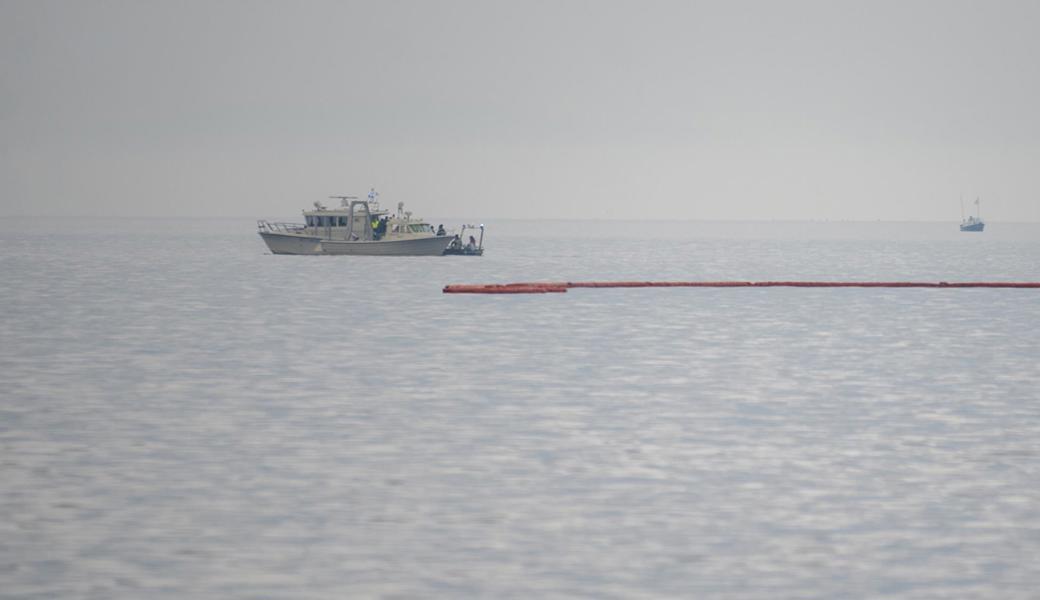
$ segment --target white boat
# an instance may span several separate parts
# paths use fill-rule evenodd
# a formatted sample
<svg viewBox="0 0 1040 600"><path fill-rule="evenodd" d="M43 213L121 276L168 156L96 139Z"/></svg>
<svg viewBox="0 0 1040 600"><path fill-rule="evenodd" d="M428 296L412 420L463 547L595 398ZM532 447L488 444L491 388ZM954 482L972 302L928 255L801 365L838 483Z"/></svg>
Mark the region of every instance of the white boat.
<svg viewBox="0 0 1040 600"><path fill-rule="evenodd" d="M365 201L353 196L331 196L340 200L340 207L329 208L315 201L315 209L303 211L305 223L274 223L258 220L258 232L273 254L326 255L434 256L443 254L453 238L441 226L437 230L420 218L413 218L411 211L404 211L404 203L398 203L396 213L379 208L378 195L373 188Z"/></svg>
<svg viewBox="0 0 1040 600"><path fill-rule="evenodd" d="M963 232L980 232L984 231L985 223L981 218L980 201L978 197L974 203L976 205L977 215L975 216L970 215L966 218L963 217L963 201L961 206L962 214L962 221L960 225L960 230Z"/></svg>

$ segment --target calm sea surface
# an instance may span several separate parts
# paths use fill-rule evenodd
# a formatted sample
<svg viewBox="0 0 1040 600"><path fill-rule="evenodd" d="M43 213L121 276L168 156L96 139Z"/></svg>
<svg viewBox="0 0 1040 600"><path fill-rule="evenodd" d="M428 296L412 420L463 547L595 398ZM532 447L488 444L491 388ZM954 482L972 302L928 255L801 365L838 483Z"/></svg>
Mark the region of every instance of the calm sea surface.
<svg viewBox="0 0 1040 600"><path fill-rule="evenodd" d="M1040 290L830 289L613 289L526 296L443 296L447 283L609 279L1040 280L1040 226L993 223L984 234L961 234L955 224L490 222L484 258L285 257L268 254L251 221L1 219L0 241L0 598L351 598L356 597L1036 598L1040 587Z"/></svg>

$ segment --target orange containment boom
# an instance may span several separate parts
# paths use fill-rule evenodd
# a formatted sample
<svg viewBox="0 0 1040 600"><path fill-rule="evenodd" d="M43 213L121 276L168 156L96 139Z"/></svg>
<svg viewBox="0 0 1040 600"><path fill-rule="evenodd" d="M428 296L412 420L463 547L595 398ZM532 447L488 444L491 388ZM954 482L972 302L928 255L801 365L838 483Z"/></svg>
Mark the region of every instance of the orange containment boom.
<svg viewBox="0 0 1040 600"><path fill-rule="evenodd" d="M590 282L540 282L497 284L456 284L446 285L443 289L443 293L498 294L562 293L571 288L636 288L659 287L709 287L713 288L750 287L852 288L1023 288L1040 289L1040 282L901 282L897 281L875 282L862 281L846 282L806 281L689 281L594 281Z"/></svg>
<svg viewBox="0 0 1040 600"><path fill-rule="evenodd" d="M497 294L549 293L553 292L560 293L566 292L568 284L564 283L511 283L509 284L465 285L466 284L446 285L443 289L443 293Z"/></svg>

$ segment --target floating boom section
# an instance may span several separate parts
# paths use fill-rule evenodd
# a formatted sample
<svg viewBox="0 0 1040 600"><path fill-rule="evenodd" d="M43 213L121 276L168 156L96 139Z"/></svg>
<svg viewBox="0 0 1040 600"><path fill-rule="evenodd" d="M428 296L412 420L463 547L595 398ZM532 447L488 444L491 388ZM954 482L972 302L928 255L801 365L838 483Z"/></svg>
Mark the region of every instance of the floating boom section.
<svg viewBox="0 0 1040 600"><path fill-rule="evenodd" d="M443 288L443 293L493 294L522 294L545 293L562 293L567 291L568 284L564 283L512 283L508 284L487 284L467 285L463 284L447 285Z"/></svg>
<svg viewBox="0 0 1040 600"><path fill-rule="evenodd" d="M675 287L717 288L746 287L851 288L997 288L1040 289L1040 282L947 282L863 281L841 282L818 281L621 281L592 281L588 282L540 282L493 284L450 284L443 287L443 293L498 294L562 293L572 288L642 288Z"/></svg>

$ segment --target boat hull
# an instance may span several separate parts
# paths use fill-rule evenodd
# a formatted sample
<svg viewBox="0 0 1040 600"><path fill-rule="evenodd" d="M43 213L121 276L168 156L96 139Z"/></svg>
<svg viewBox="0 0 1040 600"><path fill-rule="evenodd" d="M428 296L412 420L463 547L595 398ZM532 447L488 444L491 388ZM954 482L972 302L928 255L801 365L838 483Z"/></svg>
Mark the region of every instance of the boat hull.
<svg viewBox="0 0 1040 600"><path fill-rule="evenodd" d="M442 254L452 238L445 236L413 238L400 240L387 239L376 241L321 240L322 254L343 255L398 256L438 256Z"/></svg>
<svg viewBox="0 0 1040 600"><path fill-rule="evenodd" d="M963 225L960 226L960 230L963 232L982 232L984 229L984 223L978 221L978 223Z"/></svg>
<svg viewBox="0 0 1040 600"><path fill-rule="evenodd" d="M426 237L403 239L383 239L376 241L349 241L338 239L328 239L301 234L259 232L271 254L314 255L379 256L441 256L452 238L446 236Z"/></svg>
<svg viewBox="0 0 1040 600"><path fill-rule="evenodd" d="M262 231L259 234L273 254L306 255L322 254L321 243L321 238L310 236L293 234L277 233Z"/></svg>
<svg viewBox="0 0 1040 600"><path fill-rule="evenodd" d="M357 241L333 240L298 234L259 232L272 254L301 255L356 255L379 256L440 256L452 239L446 236L412 238L400 240Z"/></svg>

